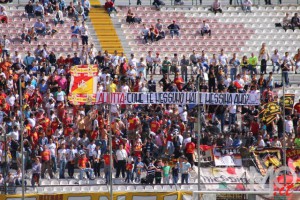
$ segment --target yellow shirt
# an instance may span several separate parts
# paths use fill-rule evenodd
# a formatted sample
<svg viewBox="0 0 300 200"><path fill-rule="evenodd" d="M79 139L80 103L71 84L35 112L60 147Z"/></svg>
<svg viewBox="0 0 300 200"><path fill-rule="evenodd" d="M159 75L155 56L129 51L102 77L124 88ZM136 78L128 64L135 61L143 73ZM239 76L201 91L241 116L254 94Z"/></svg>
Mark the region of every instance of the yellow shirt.
<svg viewBox="0 0 300 200"><path fill-rule="evenodd" d="M111 92L116 92L117 88L117 85L115 83L111 83L109 86L108 91Z"/></svg>

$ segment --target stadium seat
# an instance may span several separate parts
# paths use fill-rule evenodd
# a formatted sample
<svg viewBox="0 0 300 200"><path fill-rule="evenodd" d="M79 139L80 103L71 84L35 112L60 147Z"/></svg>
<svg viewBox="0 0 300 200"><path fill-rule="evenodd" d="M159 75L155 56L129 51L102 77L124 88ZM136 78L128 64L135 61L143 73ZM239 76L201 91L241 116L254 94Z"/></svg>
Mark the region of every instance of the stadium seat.
<svg viewBox="0 0 300 200"><path fill-rule="evenodd" d="M100 191L108 191L108 187L106 186L100 186Z"/></svg>

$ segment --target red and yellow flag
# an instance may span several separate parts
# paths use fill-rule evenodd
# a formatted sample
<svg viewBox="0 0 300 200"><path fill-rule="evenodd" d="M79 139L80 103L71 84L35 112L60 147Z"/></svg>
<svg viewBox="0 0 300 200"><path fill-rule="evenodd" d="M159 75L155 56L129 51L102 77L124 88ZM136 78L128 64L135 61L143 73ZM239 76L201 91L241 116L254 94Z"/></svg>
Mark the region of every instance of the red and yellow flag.
<svg viewBox="0 0 300 200"><path fill-rule="evenodd" d="M81 104L91 104L95 103L96 99L97 83L98 68L97 65L77 65L72 67L70 71L71 75L71 80L69 90L69 96L68 98L70 102L76 105Z"/></svg>

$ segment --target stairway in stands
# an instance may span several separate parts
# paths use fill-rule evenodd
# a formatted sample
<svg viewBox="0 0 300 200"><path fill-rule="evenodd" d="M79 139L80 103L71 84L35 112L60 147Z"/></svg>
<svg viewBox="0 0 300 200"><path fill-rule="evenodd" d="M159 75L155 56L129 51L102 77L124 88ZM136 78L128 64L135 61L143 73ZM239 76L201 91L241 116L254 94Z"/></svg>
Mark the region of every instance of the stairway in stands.
<svg viewBox="0 0 300 200"><path fill-rule="evenodd" d="M103 51L107 50L108 52L109 53L113 53L116 49L119 53L123 52L123 48L121 44L120 40L117 34L111 19L107 12L106 11L103 6L100 6L100 2L97 0L90 0L92 8L90 12L90 19L100 43Z"/></svg>

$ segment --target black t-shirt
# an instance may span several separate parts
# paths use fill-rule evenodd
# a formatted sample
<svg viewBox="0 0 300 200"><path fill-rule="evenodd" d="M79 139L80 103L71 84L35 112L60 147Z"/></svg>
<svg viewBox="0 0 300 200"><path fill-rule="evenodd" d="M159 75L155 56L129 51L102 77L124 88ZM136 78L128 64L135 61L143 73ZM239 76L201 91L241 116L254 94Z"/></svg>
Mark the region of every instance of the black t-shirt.
<svg viewBox="0 0 300 200"><path fill-rule="evenodd" d="M237 91L237 89L235 85L230 85L228 88L228 92L231 93L236 93Z"/></svg>
<svg viewBox="0 0 300 200"><path fill-rule="evenodd" d="M163 85L163 91L166 91L169 87L171 81L166 78L162 78L159 82Z"/></svg>
<svg viewBox="0 0 300 200"><path fill-rule="evenodd" d="M95 58L95 60L99 63L97 64L102 65L103 64L105 59L104 56L100 55L102 56L97 55Z"/></svg>

